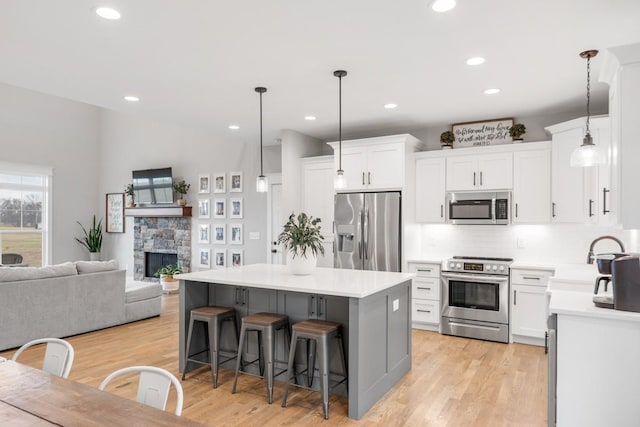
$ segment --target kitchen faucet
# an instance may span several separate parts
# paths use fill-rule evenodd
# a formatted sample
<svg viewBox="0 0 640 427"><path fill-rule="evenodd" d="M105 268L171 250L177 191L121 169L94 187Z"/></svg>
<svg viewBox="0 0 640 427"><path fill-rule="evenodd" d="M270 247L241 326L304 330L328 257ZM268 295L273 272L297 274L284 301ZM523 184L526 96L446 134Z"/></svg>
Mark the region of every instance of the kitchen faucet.
<svg viewBox="0 0 640 427"><path fill-rule="evenodd" d="M602 236L598 237L591 242L587 258L587 263L589 264L593 264L594 260L594 254L593 250L596 243L601 240L606 239L612 240L618 243L622 252L624 253L625 251L624 245L623 245L622 241L617 238L613 236L607 235Z"/></svg>

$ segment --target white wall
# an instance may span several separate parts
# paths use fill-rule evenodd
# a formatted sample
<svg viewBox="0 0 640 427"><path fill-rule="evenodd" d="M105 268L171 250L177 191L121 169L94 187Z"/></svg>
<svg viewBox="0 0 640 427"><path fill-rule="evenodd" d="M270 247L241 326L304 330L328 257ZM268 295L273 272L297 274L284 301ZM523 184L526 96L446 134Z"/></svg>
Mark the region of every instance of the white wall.
<svg viewBox="0 0 640 427"><path fill-rule="evenodd" d="M206 131L160 121L148 120L121 113L104 110L100 122L100 159L101 163L99 193L101 197L110 192L122 192L125 185L131 181L131 171L136 170L172 166L174 178L184 179L193 186L187 196L188 205L194 206L194 216L192 220L192 270L197 270L197 253L199 247L222 247L215 245L201 245L197 243L197 235L194 231L199 223L227 223L227 234L231 223L243 223L244 241L243 246L227 244L227 262L230 249L244 248L244 264L266 262L266 195L255 193L255 180L259 172L259 144L254 141L247 143L228 143L223 135L213 135ZM198 197L211 199L225 197L228 204L231 197L243 197L244 218L240 220L199 220L197 216ZM129 275L133 265L133 218L126 217L124 234L106 234L104 239L103 258L117 258L122 268L129 266ZM231 171L243 171L243 193L228 193L229 182L226 194L197 195L197 178L199 174L227 173L227 181ZM249 240L249 232L260 232L260 240Z"/></svg>
<svg viewBox="0 0 640 427"><path fill-rule="evenodd" d="M51 263L58 263L71 260L88 259L88 252L75 242L74 237L80 237L82 232L76 221L80 221L86 228L95 213L99 219L104 216L104 193L97 193L100 160L98 156L98 126L99 108L76 102L0 83L0 160L4 161L53 167L52 228L51 232L52 246Z"/></svg>

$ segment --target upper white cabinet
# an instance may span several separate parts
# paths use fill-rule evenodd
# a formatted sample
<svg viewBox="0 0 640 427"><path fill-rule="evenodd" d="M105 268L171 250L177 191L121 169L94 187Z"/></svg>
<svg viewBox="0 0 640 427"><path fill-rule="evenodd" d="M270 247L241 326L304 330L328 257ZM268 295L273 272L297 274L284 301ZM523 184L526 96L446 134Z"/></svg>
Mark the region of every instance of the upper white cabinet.
<svg viewBox="0 0 640 427"><path fill-rule="evenodd" d="M396 189L402 189L405 184L405 159L406 153L414 151L419 141L413 136L406 134L346 141L342 141L342 167L347 182L345 191L365 191ZM334 150L334 170L339 169L339 145L336 141L330 144Z"/></svg>
<svg viewBox="0 0 640 427"><path fill-rule="evenodd" d="M415 162L415 218L416 222L427 223L443 223L445 220L445 170L446 160L442 157L432 157L422 158L416 157Z"/></svg>
<svg viewBox="0 0 640 427"><path fill-rule="evenodd" d="M321 156L319 157L305 158L301 160L302 169L302 211L308 214L321 219L321 231L324 238L323 245L325 249L325 254L318 257L318 266L325 267L333 267L333 230L334 208L334 189L333 185L335 173L333 160L333 156Z"/></svg>
<svg viewBox="0 0 640 427"><path fill-rule="evenodd" d="M452 156L447 159L446 170L446 191L485 190L511 189L513 185L513 158L511 152L502 152L491 154L481 154L473 156Z"/></svg>
<svg viewBox="0 0 640 427"><path fill-rule="evenodd" d="M550 204L551 194L551 148L518 152L514 152L513 183L513 206L512 213L513 223L522 224L549 223L551 216Z"/></svg>

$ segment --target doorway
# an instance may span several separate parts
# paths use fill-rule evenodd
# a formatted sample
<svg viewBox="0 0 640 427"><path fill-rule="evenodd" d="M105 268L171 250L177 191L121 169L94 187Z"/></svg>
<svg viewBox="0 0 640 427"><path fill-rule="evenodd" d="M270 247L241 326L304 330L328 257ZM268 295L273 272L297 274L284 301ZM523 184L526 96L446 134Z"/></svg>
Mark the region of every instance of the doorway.
<svg viewBox="0 0 640 427"><path fill-rule="evenodd" d="M285 260L283 256L282 246L277 243L278 236L283 225L282 216L281 200L282 192L282 183L281 174L269 175L268 203L267 245L267 263L272 264L284 264Z"/></svg>

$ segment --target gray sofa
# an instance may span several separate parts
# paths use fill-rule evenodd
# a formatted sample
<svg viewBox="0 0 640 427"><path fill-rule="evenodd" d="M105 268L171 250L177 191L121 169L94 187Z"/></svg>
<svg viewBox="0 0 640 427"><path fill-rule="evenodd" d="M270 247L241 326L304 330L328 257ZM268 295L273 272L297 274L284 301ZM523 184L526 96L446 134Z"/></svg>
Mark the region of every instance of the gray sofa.
<svg viewBox="0 0 640 427"><path fill-rule="evenodd" d="M55 270L53 273L43 273L36 268L29 272L20 268L9 270L0 267L0 350L17 347L31 340L46 337L55 337L60 338L87 332L159 315L161 310L161 300L162 286L157 283L144 283L136 282L127 287L125 270L109 270L92 272L95 268L81 268L79 264L67 263L58 266L48 267L39 270ZM75 275L69 266L78 267ZM21 281L25 277L40 277ZM58 277L41 277L52 274Z"/></svg>

